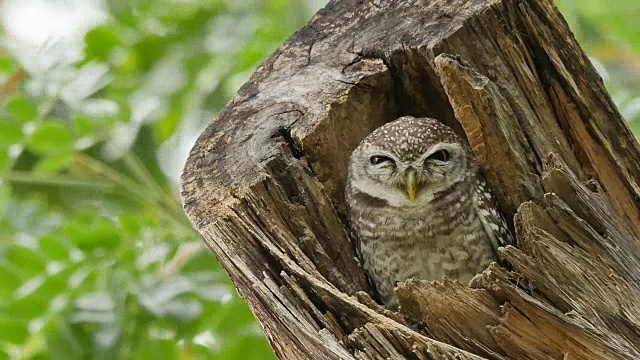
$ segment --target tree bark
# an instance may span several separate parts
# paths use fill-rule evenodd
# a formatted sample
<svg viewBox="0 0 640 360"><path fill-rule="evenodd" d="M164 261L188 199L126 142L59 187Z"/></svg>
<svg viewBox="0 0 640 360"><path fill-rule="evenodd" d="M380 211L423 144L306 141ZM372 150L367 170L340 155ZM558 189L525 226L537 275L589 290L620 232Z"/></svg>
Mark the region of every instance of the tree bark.
<svg viewBox="0 0 640 360"><path fill-rule="evenodd" d="M191 152L182 177L182 198L187 213L252 309L281 359L640 359L640 147L625 124L598 76L553 3L548 0L333 0L265 62L200 137ZM467 137L504 215L513 222L518 247L507 246L502 252L506 266L493 264L468 284L409 280L398 287L401 312L388 311L371 300L372 291L356 259L345 216L344 187L349 155L361 139L378 126L404 115L435 117Z"/></svg>

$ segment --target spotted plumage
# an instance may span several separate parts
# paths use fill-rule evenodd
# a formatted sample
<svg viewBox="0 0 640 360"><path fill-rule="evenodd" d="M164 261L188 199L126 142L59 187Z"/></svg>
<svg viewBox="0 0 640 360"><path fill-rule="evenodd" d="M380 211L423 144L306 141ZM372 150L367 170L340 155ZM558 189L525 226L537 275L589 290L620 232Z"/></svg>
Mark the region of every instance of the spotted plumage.
<svg viewBox="0 0 640 360"><path fill-rule="evenodd" d="M466 282L487 267L490 262L499 260L497 248L512 242L512 237L479 171L479 166L467 144L458 137L452 129L434 119L404 117L378 128L363 140L351 155L346 192L351 228L363 266L386 306L394 306L396 301L393 289L396 283L413 277L428 280L440 280L446 277Z"/></svg>

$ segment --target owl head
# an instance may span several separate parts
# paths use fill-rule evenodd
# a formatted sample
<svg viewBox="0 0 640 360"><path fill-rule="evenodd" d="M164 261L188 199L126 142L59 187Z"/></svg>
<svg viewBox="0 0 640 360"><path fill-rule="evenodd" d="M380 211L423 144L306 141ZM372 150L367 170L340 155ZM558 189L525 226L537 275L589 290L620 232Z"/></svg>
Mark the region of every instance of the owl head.
<svg viewBox="0 0 640 360"><path fill-rule="evenodd" d="M416 118L407 116L386 124L374 131L363 140L353 152L350 159L348 183L351 190L384 200L391 206L423 206L455 184L477 174L479 167L467 143L459 138L451 128L432 118Z"/></svg>

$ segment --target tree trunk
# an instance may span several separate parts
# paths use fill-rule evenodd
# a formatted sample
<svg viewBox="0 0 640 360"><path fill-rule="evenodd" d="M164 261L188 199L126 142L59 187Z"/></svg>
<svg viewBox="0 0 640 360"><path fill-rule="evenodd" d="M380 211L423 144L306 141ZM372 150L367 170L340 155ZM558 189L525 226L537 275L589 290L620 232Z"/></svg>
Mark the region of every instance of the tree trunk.
<svg viewBox="0 0 640 360"><path fill-rule="evenodd" d="M182 177L182 198L188 215L250 305L280 359L309 359L640 359L640 149L585 54L581 50L554 4L548 0L334 0L265 62L200 137L193 148ZM375 128L402 115L434 117L453 127L468 139L505 217L512 220L518 246L504 248L505 268L494 263L470 284L409 280L397 288L401 312L388 311L371 300L372 291L356 259L345 216L344 189L348 157L360 140Z"/></svg>

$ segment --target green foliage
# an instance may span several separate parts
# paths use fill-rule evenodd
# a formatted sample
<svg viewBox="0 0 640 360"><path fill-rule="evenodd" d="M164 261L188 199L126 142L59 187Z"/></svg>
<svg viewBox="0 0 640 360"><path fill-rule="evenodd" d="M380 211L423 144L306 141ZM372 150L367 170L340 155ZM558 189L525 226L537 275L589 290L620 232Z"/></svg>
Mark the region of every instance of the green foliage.
<svg viewBox="0 0 640 360"><path fill-rule="evenodd" d="M197 134L227 102L258 65L311 16L305 0L206 0L186 1L164 0L106 1L110 19L92 29L85 35L83 57L70 61L65 57L42 66L19 62L11 55L0 52L0 83L3 96L0 111L0 335L0 359L128 359L273 358L273 353L245 303L238 297L229 280L183 214L177 195L176 177L185 159L175 155L186 151ZM594 0L579 3L563 0L559 3L579 38L603 72L608 86L633 128L640 130L637 65L640 48L635 29L636 0L620 0L622 5ZM57 53L45 47L42 51L15 58L50 59Z"/></svg>
<svg viewBox="0 0 640 360"><path fill-rule="evenodd" d="M244 301L238 297L230 281L184 215L178 199L176 178L181 166L174 154L186 150L193 138L226 103L254 69L311 15L301 0L237 1L108 0L109 20L90 30L85 37L83 58L69 62L65 58L42 67L18 64L9 54L0 54L0 80L6 86L14 79L21 79L18 88L3 99L0 111L0 331L0 358L22 359L151 358L173 359L228 358L272 359L273 353Z"/></svg>
<svg viewBox="0 0 640 360"><path fill-rule="evenodd" d="M118 216L101 214L104 209L88 207L75 214L59 217L60 224L52 226L42 235L29 237L8 245L4 250L0 268L3 281L1 286L0 337L11 344L2 349L26 358L36 357L87 358L141 358L162 348L163 358L194 357L195 352L211 356L217 352L235 348L235 336L258 345L244 350L267 352L267 345L257 336L251 315L241 300L235 296L228 282L200 241L192 241L192 234L178 234L162 225L152 214L123 213ZM217 340L220 348L199 346L208 329ZM19 210L44 211L42 202L30 201L20 206ZM21 213L14 213L8 219L15 219ZM15 344L22 344L19 350ZM254 355L245 352L243 356Z"/></svg>
<svg viewBox="0 0 640 360"><path fill-rule="evenodd" d="M638 69L640 65L640 37L636 27L640 16L640 8L636 0L584 0L580 1L570 0L557 0L558 5L581 45L589 55L592 61L602 76L608 89L623 115L636 135L640 133L640 73Z"/></svg>

